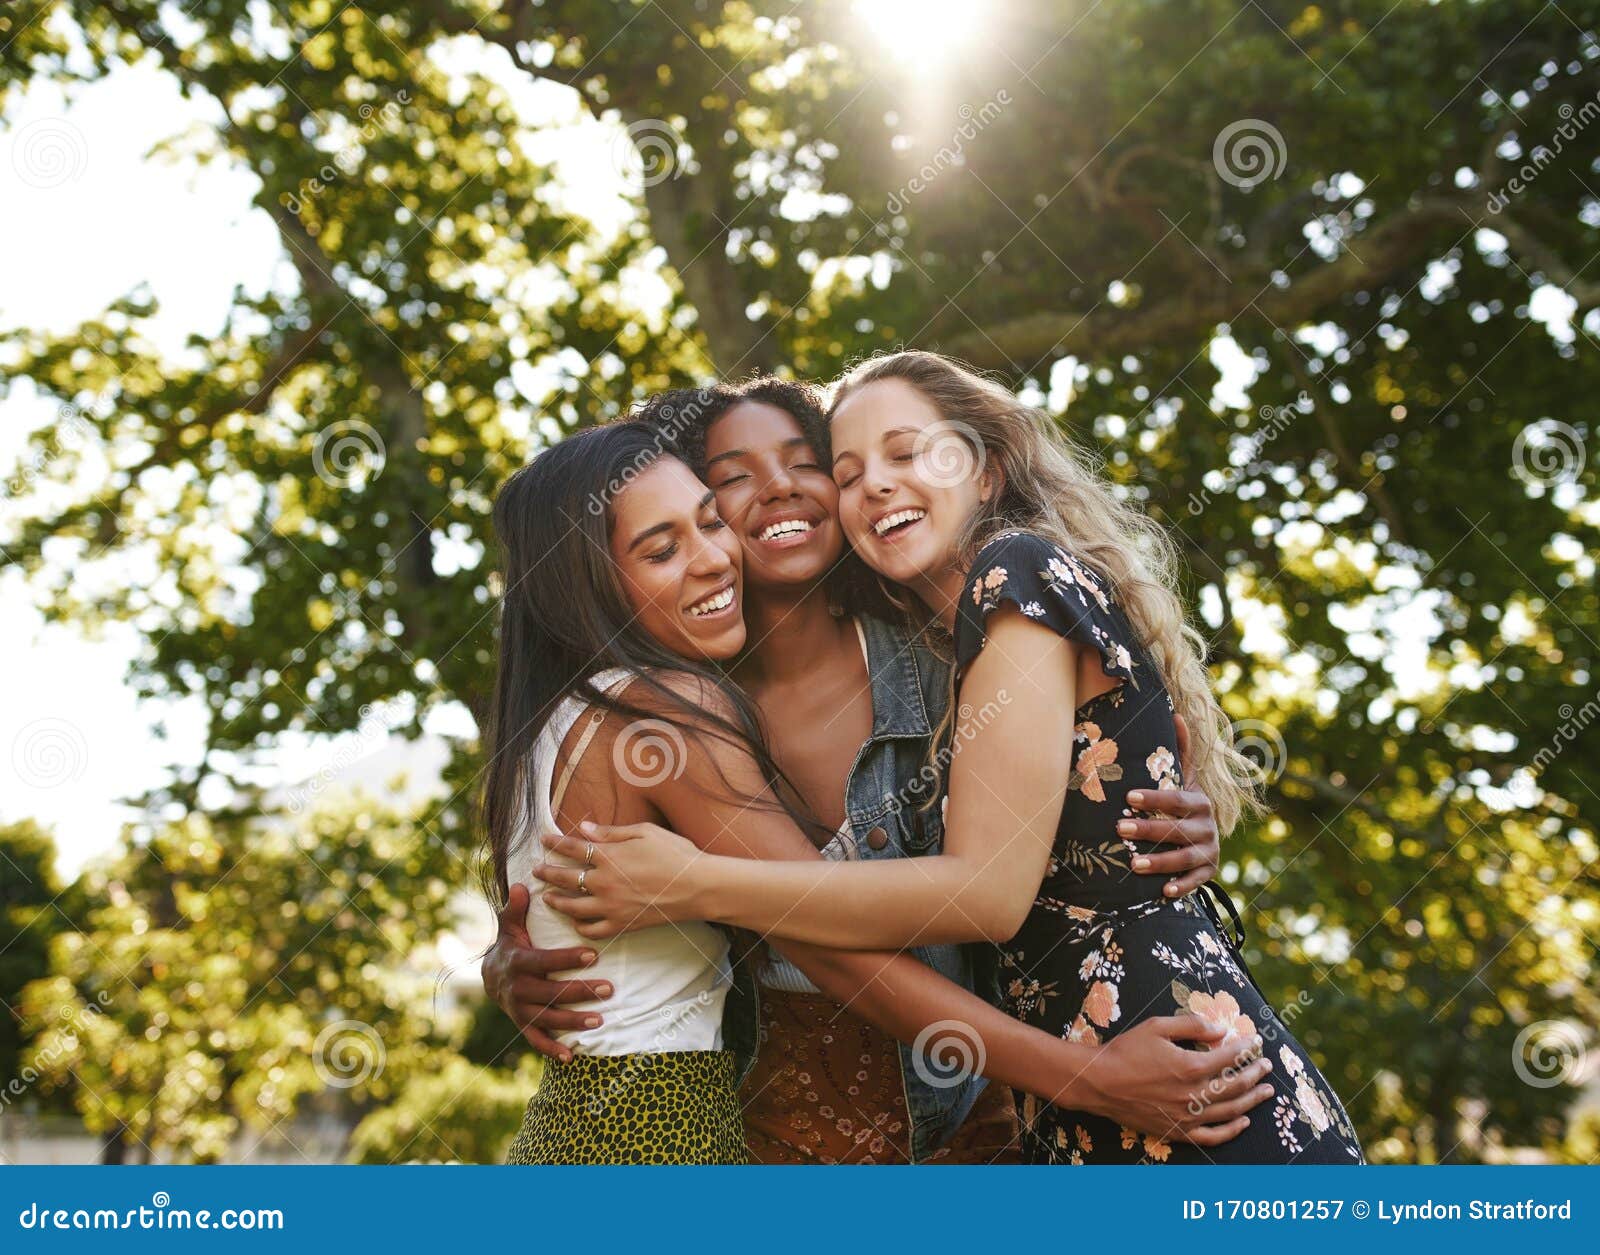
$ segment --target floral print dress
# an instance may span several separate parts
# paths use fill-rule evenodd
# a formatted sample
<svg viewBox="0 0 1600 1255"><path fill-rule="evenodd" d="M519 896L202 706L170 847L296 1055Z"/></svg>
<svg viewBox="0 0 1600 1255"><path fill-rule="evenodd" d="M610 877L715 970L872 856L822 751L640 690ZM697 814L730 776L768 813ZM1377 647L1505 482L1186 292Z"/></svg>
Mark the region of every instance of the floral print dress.
<svg viewBox="0 0 1600 1255"><path fill-rule="evenodd" d="M1211 887L1174 902L1162 896L1163 879L1132 872L1131 857L1160 849L1119 837L1117 820L1142 815L1125 805L1129 790L1182 787L1173 705L1160 676L1113 597L1109 583L1082 560L1037 534L1013 531L996 536L978 554L958 610L955 639L958 676L984 647L987 617L1006 604L1099 655L1105 674L1121 683L1079 705L1076 712L1071 776L1045 878L1022 929L1000 948L1001 982L1007 1010L1019 1020L1074 1041L1098 1045L1146 1019L1188 1011L1228 1030L1216 1048L1237 1054L1259 1033L1274 1067L1267 1077L1275 1095L1251 1111L1249 1128L1229 1143L1209 1148L1136 1132L1103 1117L1050 1105L1018 1093L1024 1155L1032 1163L1364 1163L1355 1128L1326 1080L1255 985L1208 895L1227 897Z"/></svg>

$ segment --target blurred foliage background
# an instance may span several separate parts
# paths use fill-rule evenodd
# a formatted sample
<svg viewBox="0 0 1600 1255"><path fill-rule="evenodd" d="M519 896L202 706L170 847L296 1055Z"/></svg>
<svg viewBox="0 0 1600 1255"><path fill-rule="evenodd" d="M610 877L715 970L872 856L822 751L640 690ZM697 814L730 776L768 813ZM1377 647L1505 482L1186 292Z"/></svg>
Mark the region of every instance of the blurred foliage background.
<svg viewBox="0 0 1600 1255"><path fill-rule="evenodd" d="M474 876L467 801L481 760L474 736L455 738L443 798L416 809L290 803L249 767L286 733L350 733L381 708L412 738L437 707L481 712L492 676L495 584L486 545L493 489L538 448L668 385L770 369L826 381L864 352L905 345L939 348L995 372L1104 456L1111 476L1182 539L1223 702L1263 759L1276 813L1224 849L1264 985L1308 1010L1293 1026L1328 1069L1378 1160L1594 1159L1597 1125L1574 1104L1593 1064L1600 883L1597 879L1595 350L1600 324L1600 6L1586 2L1007 0L991 4L733 0L425 0L391 9L323 0L23 1L0 14L0 103L39 78L89 85L121 64L156 64L216 119L151 154L248 170L298 283L292 294L238 295L223 331L162 355L145 336L152 298L138 289L66 335L13 326L0 334L0 388L49 397L57 418L29 436L30 488L9 503L0 554L55 622L132 624L146 643L127 681L143 698L199 698L209 713L205 755L136 799L148 817L70 886L53 879L49 833L26 821L1 830L0 1062L36 1102L77 1112L111 1159L221 1159L294 1118L329 1110L354 1123L348 1158L492 1160L502 1154L538 1071L493 1007L445 1004L419 963ZM547 140L585 124L603 137L610 187L562 175ZM84 572L138 563L159 573L107 592Z"/></svg>

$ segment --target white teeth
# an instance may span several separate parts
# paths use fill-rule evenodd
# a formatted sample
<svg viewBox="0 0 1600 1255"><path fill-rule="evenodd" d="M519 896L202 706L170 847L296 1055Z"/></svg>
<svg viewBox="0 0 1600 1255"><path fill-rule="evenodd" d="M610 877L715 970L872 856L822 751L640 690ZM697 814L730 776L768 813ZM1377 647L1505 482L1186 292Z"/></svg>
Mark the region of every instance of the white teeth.
<svg viewBox="0 0 1600 1255"><path fill-rule="evenodd" d="M732 604L734 597L733 590L731 586L721 592L691 607L688 612L691 616L700 617L725 609Z"/></svg>
<svg viewBox="0 0 1600 1255"><path fill-rule="evenodd" d="M764 541L769 541L781 536L794 534L807 533L813 529L813 525L802 518L775 523L766 528L760 533L759 538Z"/></svg>
<svg viewBox="0 0 1600 1255"><path fill-rule="evenodd" d="M921 519L926 516L926 511L918 509L907 509L892 514L879 521L875 526L875 530L879 535L883 535L891 529L903 523Z"/></svg>

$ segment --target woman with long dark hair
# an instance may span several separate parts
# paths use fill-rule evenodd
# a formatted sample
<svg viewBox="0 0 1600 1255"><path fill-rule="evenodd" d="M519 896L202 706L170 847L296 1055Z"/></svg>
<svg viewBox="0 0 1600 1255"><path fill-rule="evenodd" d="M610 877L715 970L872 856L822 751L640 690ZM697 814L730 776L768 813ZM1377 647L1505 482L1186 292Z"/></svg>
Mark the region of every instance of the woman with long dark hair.
<svg viewBox="0 0 1600 1255"><path fill-rule="evenodd" d="M585 815L644 818L670 813L652 803L649 774L604 770L610 756L670 751L685 738L724 738L743 747L771 778L750 704L713 664L743 647L739 554L705 489L647 428L622 423L562 440L509 478L493 507L503 580L499 662L488 734L490 758L481 799L492 900L504 903L510 881L524 879L538 854L537 835ZM511 1162L739 1162L745 1158L732 1054L723 1049L720 1019L730 980L727 939L717 928L694 922L648 930L602 946L593 976L616 987L613 1014L567 1036L571 1058L549 1063L510 1155ZM572 926L538 902L527 911L528 931L544 945L573 945Z"/></svg>

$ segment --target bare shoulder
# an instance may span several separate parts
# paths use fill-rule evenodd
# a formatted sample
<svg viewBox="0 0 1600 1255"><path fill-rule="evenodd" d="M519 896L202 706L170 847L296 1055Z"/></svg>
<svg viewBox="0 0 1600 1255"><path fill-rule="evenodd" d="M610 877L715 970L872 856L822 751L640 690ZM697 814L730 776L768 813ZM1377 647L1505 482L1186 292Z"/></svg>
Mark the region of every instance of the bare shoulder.
<svg viewBox="0 0 1600 1255"><path fill-rule="evenodd" d="M633 675L609 691L628 711L591 707L565 736L558 762L557 776L579 751L559 819L565 824L591 818L603 823L626 823L654 819L664 794L687 788L692 791L727 779L730 771L741 776L754 764L747 748L728 736L725 725L738 722L735 703L716 682L690 672L660 671Z"/></svg>

